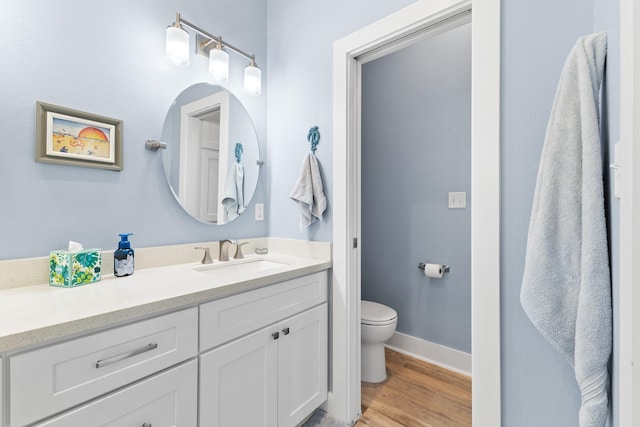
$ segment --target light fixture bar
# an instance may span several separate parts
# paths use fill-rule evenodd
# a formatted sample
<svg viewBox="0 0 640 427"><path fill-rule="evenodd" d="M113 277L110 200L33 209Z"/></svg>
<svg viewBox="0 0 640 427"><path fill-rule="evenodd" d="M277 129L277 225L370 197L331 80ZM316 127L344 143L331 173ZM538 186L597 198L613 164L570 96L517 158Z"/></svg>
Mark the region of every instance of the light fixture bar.
<svg viewBox="0 0 640 427"><path fill-rule="evenodd" d="M184 19L177 13L177 23L185 26L213 41L217 44L219 43L224 47L231 50L240 55L250 60L255 61L255 55L246 53L246 52L211 34L192 23ZM213 44L208 41L204 42L200 41L197 43L199 54L201 48L204 52L204 48ZM208 54L208 51L205 52Z"/></svg>

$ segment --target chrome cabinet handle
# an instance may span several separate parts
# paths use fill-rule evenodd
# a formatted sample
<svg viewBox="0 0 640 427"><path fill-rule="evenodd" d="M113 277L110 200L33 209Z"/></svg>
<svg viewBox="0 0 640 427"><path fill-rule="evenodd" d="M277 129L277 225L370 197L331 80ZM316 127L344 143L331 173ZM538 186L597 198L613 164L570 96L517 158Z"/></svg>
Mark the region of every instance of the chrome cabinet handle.
<svg viewBox="0 0 640 427"><path fill-rule="evenodd" d="M279 337L279 332L275 332L271 334L273 335L272 336L274 340L277 340Z"/></svg>
<svg viewBox="0 0 640 427"><path fill-rule="evenodd" d="M283 331L284 335L288 335L290 332L290 328L286 327L288 328L283 329Z"/></svg>
<svg viewBox="0 0 640 427"><path fill-rule="evenodd" d="M158 343L151 343L146 346L129 352L114 356L107 359L99 360L96 363L96 368L100 368L119 361L156 349L158 347Z"/></svg>

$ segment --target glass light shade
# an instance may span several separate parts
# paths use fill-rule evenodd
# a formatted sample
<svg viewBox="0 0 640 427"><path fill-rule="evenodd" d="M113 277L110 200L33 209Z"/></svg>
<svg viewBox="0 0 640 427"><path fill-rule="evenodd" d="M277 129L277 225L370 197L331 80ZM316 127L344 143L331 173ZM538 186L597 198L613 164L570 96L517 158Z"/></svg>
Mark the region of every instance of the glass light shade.
<svg viewBox="0 0 640 427"><path fill-rule="evenodd" d="M261 70L254 66L250 65L245 67L244 76L244 92L248 94L253 96L257 96L261 94Z"/></svg>
<svg viewBox="0 0 640 427"><path fill-rule="evenodd" d="M172 64L178 66L188 66L190 58L189 45L189 36L187 32L181 28L171 26L166 28L166 59Z"/></svg>
<svg viewBox="0 0 640 427"><path fill-rule="evenodd" d="M218 82L227 82L229 73L229 55L224 51L220 49L214 48L210 50L209 57L209 63L208 76L209 80L213 83Z"/></svg>

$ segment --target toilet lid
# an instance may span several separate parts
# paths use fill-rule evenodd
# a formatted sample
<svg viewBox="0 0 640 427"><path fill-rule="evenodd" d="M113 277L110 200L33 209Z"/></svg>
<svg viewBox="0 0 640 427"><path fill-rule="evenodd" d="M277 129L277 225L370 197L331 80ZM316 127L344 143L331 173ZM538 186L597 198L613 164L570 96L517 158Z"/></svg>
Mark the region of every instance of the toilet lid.
<svg viewBox="0 0 640 427"><path fill-rule="evenodd" d="M389 307L375 302L362 300L361 303L361 323L371 325L380 324L387 324L393 321L397 318L397 312Z"/></svg>

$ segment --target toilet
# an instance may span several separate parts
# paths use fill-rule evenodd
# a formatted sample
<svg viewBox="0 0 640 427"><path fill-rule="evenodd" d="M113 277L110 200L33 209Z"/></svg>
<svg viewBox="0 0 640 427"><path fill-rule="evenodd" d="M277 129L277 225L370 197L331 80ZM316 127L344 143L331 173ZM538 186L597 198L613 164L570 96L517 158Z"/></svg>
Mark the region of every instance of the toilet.
<svg viewBox="0 0 640 427"><path fill-rule="evenodd" d="M397 324L397 315L396 311L389 307L375 302L362 300L361 303L361 380L365 382L374 383L378 383L384 381L386 377L385 357L384 346L385 342L390 339L394 332Z"/></svg>

